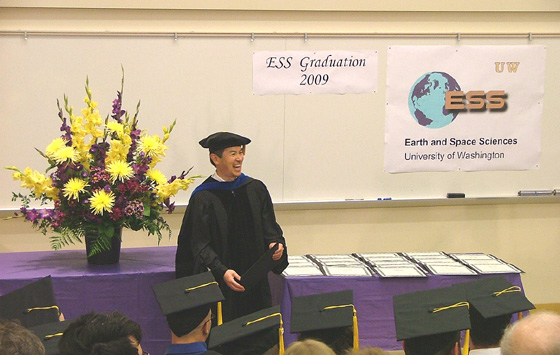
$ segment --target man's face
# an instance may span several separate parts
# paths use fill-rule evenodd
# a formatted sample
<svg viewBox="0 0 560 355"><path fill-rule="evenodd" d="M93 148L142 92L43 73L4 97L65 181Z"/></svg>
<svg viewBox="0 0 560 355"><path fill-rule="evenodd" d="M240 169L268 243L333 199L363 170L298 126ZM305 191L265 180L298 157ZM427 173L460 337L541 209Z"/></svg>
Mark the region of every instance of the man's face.
<svg viewBox="0 0 560 355"><path fill-rule="evenodd" d="M221 158L215 154L211 153L211 157L216 167L216 171L220 177L227 181L232 181L241 175L242 169L242 164L244 159L245 151L245 147L239 146L225 148Z"/></svg>

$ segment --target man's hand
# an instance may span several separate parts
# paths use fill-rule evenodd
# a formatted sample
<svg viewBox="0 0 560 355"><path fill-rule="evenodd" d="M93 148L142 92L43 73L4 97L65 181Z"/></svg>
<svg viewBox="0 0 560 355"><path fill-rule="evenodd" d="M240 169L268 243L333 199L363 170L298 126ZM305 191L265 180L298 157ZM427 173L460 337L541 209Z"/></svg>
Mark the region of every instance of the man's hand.
<svg viewBox="0 0 560 355"><path fill-rule="evenodd" d="M240 284L237 281L241 279L241 278L237 273L235 270L229 269L224 273L223 279L227 286L234 291L239 292L244 292L245 288Z"/></svg>
<svg viewBox="0 0 560 355"><path fill-rule="evenodd" d="M284 249L284 247L282 243L278 243L278 248L275 253L274 253L272 258L276 261L280 259L282 257ZM269 249L273 248L276 243L277 245L277 242L273 242L269 244Z"/></svg>

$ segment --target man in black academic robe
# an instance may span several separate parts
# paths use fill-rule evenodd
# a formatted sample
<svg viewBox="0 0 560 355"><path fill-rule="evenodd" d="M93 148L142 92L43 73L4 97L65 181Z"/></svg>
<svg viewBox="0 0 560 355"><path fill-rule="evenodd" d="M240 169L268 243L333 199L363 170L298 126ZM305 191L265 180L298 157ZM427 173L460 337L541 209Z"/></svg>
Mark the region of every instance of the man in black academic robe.
<svg viewBox="0 0 560 355"><path fill-rule="evenodd" d="M223 320L226 322L271 306L271 295L268 280L265 276L256 286L246 290L239 282L241 275L270 248L279 242L278 249L273 255L274 265L272 271L279 274L288 266L287 253L282 230L276 221L270 194L262 182L242 174L241 169L245 151L245 145L249 143L249 139L232 133L218 132L200 141L201 146L210 150L210 161L216 168L216 173L204 181L192 194L181 226L176 257L176 278L191 275L211 270L219 284L225 297L223 304Z"/></svg>

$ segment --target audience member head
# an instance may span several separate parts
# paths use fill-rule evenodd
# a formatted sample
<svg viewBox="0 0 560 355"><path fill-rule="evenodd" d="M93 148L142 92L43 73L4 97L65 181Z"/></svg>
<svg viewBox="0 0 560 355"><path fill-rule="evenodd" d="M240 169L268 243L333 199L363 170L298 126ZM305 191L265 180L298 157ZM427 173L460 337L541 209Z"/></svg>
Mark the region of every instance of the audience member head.
<svg viewBox="0 0 560 355"><path fill-rule="evenodd" d="M359 350L351 349L347 351L345 355L389 355L389 353L380 348L376 347L368 347L364 348L360 348Z"/></svg>
<svg viewBox="0 0 560 355"><path fill-rule="evenodd" d="M511 320L511 314L493 317L485 319L476 309L471 307L470 312L471 327L470 334L470 339L472 344L471 349L498 348L502 337Z"/></svg>
<svg viewBox="0 0 560 355"><path fill-rule="evenodd" d="M393 300L397 340L403 340L403 349L407 355L446 355L459 354L460 331L470 327L468 304L464 292L458 287L446 287L437 289L416 292L394 296Z"/></svg>
<svg viewBox="0 0 560 355"><path fill-rule="evenodd" d="M404 340L403 345L403 349L406 355L459 355L459 351L460 331L452 331L454 332L449 332L417 337Z"/></svg>
<svg viewBox="0 0 560 355"><path fill-rule="evenodd" d="M30 331L25 328L17 322L8 320L0 320L0 355L45 355L45 349L42 343L38 337Z"/></svg>
<svg viewBox="0 0 560 355"><path fill-rule="evenodd" d="M358 349L358 343L354 344L354 338L358 338L357 319L355 322L355 309L353 305L353 294L352 290L345 290L345 291L326 293L292 298L291 327L291 333L299 333L298 340L314 339L324 343L330 347L337 354L343 354L348 350L354 347Z"/></svg>
<svg viewBox="0 0 560 355"><path fill-rule="evenodd" d="M60 321L58 322L52 322L34 326L28 329L36 335L42 342L45 348L45 355L61 355L58 346L58 342L66 329L71 322L69 321Z"/></svg>
<svg viewBox="0 0 560 355"><path fill-rule="evenodd" d="M305 331L300 333L297 340L303 341L309 339L316 340L326 344L337 354L343 354L348 350L353 348L353 330L351 326L349 327L342 327L326 329Z"/></svg>
<svg viewBox="0 0 560 355"><path fill-rule="evenodd" d="M506 330L500 344L503 355L551 355L560 354L560 314L544 311L532 314L515 323Z"/></svg>
<svg viewBox="0 0 560 355"><path fill-rule="evenodd" d="M175 344L181 343L204 342L209 335L211 326L211 306L224 299L218 284L210 271L203 273L181 278L156 285L152 287L162 312L166 317L169 327L172 333L172 342Z"/></svg>
<svg viewBox="0 0 560 355"><path fill-rule="evenodd" d="M268 354L274 350L276 354L284 352L284 347L282 321L282 315L280 312L280 306L276 305L238 318L213 328L209 338L209 343L208 348L222 354L230 355L253 354Z"/></svg>
<svg viewBox="0 0 560 355"><path fill-rule="evenodd" d="M469 309L471 325L470 333L471 347L473 349L498 348L501 339L505 330L509 324L513 313L529 310L535 307L523 294L521 288L510 283L502 276L495 276L474 281L457 284L453 286L463 290L470 305Z"/></svg>
<svg viewBox="0 0 560 355"><path fill-rule="evenodd" d="M285 355L335 355L335 353L329 346L322 342L317 340L311 339L306 339L306 340L294 342L286 349Z"/></svg>
<svg viewBox="0 0 560 355"><path fill-rule="evenodd" d="M17 319L21 325L27 328L42 324L58 321L61 314L57 305L53 289L51 276L47 276L13 291L0 296L0 318L12 320Z"/></svg>
<svg viewBox="0 0 560 355"><path fill-rule="evenodd" d="M69 324L59 341L58 346L62 355L100 355L104 354L121 355L133 355L142 354L142 349L140 345L142 335L140 326L135 322L119 312L113 312L108 314L92 312L81 316Z"/></svg>

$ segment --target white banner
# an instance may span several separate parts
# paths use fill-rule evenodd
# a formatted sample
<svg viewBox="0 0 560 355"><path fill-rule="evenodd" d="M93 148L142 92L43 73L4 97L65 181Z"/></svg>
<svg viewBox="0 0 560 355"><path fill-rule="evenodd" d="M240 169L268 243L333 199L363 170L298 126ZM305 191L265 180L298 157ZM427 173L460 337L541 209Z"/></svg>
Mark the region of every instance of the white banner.
<svg viewBox="0 0 560 355"><path fill-rule="evenodd" d="M386 121L385 128L385 170L391 173L429 171L444 171L525 170L538 168L541 148L541 119L543 108L545 57L545 46L393 46L388 48Z"/></svg>
<svg viewBox="0 0 560 355"><path fill-rule="evenodd" d="M299 51L283 51L281 52L254 52L253 57L253 93L257 95L280 94L325 94L372 93L377 90L378 74L378 51L319 51L315 52Z"/></svg>

